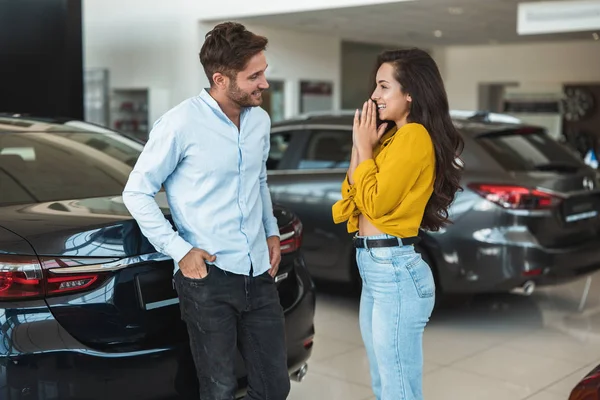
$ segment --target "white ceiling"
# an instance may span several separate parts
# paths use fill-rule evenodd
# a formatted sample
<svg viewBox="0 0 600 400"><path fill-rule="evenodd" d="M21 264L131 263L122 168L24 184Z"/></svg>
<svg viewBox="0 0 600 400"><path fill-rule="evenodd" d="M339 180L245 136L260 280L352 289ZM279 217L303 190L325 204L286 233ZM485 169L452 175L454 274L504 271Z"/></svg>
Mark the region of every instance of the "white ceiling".
<svg viewBox="0 0 600 400"><path fill-rule="evenodd" d="M591 32L583 32L520 36L516 33L518 0L419 0L411 2L402 2L368 6L241 18L239 22L334 36L351 41L375 43L394 45L428 46L466 45L569 40L594 40ZM527 0L531 2L541 0Z"/></svg>

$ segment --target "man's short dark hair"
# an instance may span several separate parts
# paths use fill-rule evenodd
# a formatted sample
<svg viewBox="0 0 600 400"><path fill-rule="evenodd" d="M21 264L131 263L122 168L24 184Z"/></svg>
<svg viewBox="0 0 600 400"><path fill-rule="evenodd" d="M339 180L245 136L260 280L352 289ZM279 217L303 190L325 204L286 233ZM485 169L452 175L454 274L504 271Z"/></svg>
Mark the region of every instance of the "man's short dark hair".
<svg viewBox="0 0 600 400"><path fill-rule="evenodd" d="M265 37L257 35L247 30L244 25L237 23L227 22L215 26L211 31L206 34L204 43L200 52L200 59L211 86L214 84L213 79L213 75L218 72L221 73L234 80L238 72L244 70L251 58L266 49L269 40Z"/></svg>

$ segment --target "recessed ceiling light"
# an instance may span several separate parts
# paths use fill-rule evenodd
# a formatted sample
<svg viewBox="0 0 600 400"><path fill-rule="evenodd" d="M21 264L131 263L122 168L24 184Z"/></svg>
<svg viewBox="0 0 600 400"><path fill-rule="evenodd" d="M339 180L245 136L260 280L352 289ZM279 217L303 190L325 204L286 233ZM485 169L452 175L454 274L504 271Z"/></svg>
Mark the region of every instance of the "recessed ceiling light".
<svg viewBox="0 0 600 400"><path fill-rule="evenodd" d="M443 36L443 32L440 30L435 30L433 33L435 37L440 38Z"/></svg>
<svg viewBox="0 0 600 400"><path fill-rule="evenodd" d="M598 33L594 32L592 35L593 39L597 41L600 40L600 35Z"/></svg>
<svg viewBox="0 0 600 400"><path fill-rule="evenodd" d="M448 11L451 15L461 15L464 13L464 9L460 7L450 7L449 6Z"/></svg>

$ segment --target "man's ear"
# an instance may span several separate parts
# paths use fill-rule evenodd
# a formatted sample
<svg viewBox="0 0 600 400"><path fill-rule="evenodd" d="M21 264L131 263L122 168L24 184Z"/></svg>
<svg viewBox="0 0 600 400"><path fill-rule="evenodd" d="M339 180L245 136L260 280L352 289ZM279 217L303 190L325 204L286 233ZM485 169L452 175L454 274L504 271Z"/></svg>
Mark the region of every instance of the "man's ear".
<svg viewBox="0 0 600 400"><path fill-rule="evenodd" d="M223 89L227 88L228 84L228 77L223 74L219 72L215 72L212 77L215 85L218 89Z"/></svg>

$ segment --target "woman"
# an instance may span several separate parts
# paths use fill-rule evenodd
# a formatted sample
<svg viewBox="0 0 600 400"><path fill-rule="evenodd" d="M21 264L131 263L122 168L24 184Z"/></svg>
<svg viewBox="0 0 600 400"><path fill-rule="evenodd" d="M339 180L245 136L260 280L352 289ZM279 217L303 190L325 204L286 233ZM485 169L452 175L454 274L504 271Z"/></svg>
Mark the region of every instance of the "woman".
<svg viewBox="0 0 600 400"><path fill-rule="evenodd" d="M448 209L460 185L461 167L456 160L462 150L463 143L449 116L449 107L441 75L433 59L424 51L416 49L383 52L378 58L375 87L370 101L365 102L361 115L357 110L354 121L352 157L346 180L342 184L343 199L333 206L333 216L336 223L348 221L348 232L359 232L354 239L358 267L363 283L360 310L360 326L369 360L373 390L378 400L407 400L422 399L422 335L434 306L435 286L431 270L414 248L420 228L435 232L449 223ZM390 122L377 126L377 119ZM396 126L386 133L387 126L392 123Z"/></svg>

